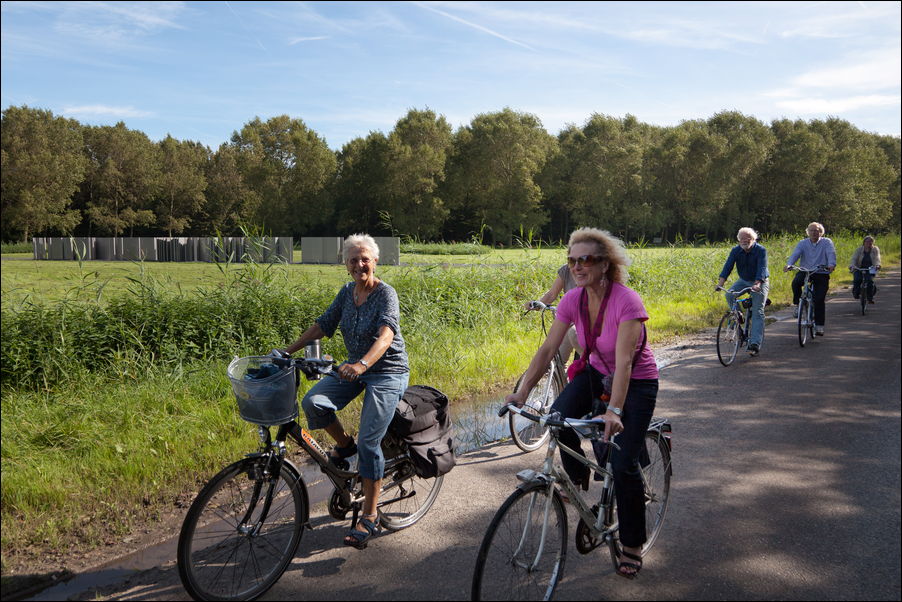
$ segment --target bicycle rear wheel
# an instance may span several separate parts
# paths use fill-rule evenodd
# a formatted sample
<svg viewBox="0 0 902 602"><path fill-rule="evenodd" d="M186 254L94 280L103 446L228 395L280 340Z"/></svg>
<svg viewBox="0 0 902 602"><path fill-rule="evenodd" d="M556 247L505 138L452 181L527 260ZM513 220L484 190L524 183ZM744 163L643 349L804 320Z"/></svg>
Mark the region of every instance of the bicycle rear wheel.
<svg viewBox="0 0 902 602"><path fill-rule="evenodd" d="M283 465L278 480L273 484L272 478L264 472L267 458L246 458L227 467L209 481L194 501L183 523L178 544L177 558L179 574L186 590L195 600L252 600L265 592L281 577L293 558L301 538L307 510L299 476L287 465ZM264 508L269 484L273 485L272 501L264 523L257 524ZM254 512L246 516L252 507Z"/></svg>
<svg viewBox="0 0 902 602"><path fill-rule="evenodd" d="M407 459L386 470L383 480L383 487L378 508L380 524L392 532L411 526L424 516L434 503L443 483L443 476L424 478L417 475L414 471L413 464Z"/></svg>
<svg viewBox="0 0 902 602"><path fill-rule="evenodd" d="M537 414L545 414L560 394L564 386L554 368L554 362L552 362L545 373L529 393L524 406ZM528 452L538 449L547 441L549 435L548 428L512 412L508 412L508 416L511 435L516 445L522 450ZM521 375L513 391L517 392L520 388L524 375Z"/></svg>
<svg viewBox="0 0 902 602"><path fill-rule="evenodd" d="M663 435L656 431L651 431L646 434L644 451L640 453L639 459L645 492L645 511L646 541L642 547L642 555L646 554L655 543L661 531L669 500L669 491L672 472L670 447ZM622 549L619 537L619 531L608 541L613 564L616 571ZM616 518L616 502L613 502L607 523L612 525Z"/></svg>
<svg viewBox="0 0 902 602"><path fill-rule="evenodd" d="M567 516L559 495L551 486L537 483L516 489L501 506L492 521L481 544L473 576L471 600L549 600L562 575L567 549Z"/></svg>
<svg viewBox="0 0 902 602"><path fill-rule="evenodd" d="M799 302L797 323L798 321L798 337L800 346L804 347L809 338L810 305L808 299L803 297Z"/></svg>
<svg viewBox="0 0 902 602"><path fill-rule="evenodd" d="M723 366L727 366L731 365L735 359L742 341L741 330L741 326L735 316L734 312L728 311L723 316L718 327L716 341L718 357Z"/></svg>

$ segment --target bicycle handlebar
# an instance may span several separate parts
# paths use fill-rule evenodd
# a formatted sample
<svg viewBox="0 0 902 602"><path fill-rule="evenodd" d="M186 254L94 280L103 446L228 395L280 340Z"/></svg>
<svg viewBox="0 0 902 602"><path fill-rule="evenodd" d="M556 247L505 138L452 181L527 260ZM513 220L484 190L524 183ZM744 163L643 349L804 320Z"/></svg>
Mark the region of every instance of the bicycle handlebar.
<svg viewBox="0 0 902 602"><path fill-rule="evenodd" d="M551 427L603 427L606 422L602 419L583 419L561 418L559 413L555 412L544 415L533 414L525 408L506 403L499 409L498 416L503 417L509 410L534 422L538 422Z"/></svg>
<svg viewBox="0 0 902 602"><path fill-rule="evenodd" d="M332 358L315 359L293 358L281 358L273 357L272 361L275 365L283 368L288 367L294 367L301 371L309 381L314 375L324 375L332 371L332 366L336 363Z"/></svg>
<svg viewBox="0 0 902 602"><path fill-rule="evenodd" d="M556 310L556 305L547 305L542 302L537 300L529 301L529 307L524 314L525 315L530 311L538 311L542 312L548 310L554 313Z"/></svg>
<svg viewBox="0 0 902 602"><path fill-rule="evenodd" d="M800 266L790 265L786 267L788 267L791 271L794 270L802 272L811 273L816 272L820 270L826 270L830 267L826 265L820 265L815 268L816 269L810 270Z"/></svg>
<svg viewBox="0 0 902 602"><path fill-rule="evenodd" d="M747 287L743 289L734 291L725 288L721 286L716 286L715 290L717 291L728 292L732 293L737 296L744 294L747 292L752 292L754 287Z"/></svg>

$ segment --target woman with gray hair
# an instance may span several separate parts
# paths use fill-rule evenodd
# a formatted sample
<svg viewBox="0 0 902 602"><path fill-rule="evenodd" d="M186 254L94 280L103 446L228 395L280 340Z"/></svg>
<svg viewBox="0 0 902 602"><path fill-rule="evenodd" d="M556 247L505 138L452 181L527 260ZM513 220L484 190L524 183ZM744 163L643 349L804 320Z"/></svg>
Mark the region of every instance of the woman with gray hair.
<svg viewBox="0 0 902 602"><path fill-rule="evenodd" d="M284 350L290 354L302 349L310 342L333 334L340 327L349 358L308 391L301 403L310 429L323 428L338 444L330 453L330 460L339 467L347 466L346 459L358 453L358 466L365 496L361 520L345 535L344 544L360 549L365 548L369 539L377 532L377 507L384 467L381 443L409 380L408 359L399 323L400 317L398 296L394 289L375 275L380 250L373 238L364 234L355 234L344 240L343 253L346 269L354 280L342 287L328 309L294 342ZM336 414L362 392L364 396L357 441L345 431Z"/></svg>
<svg viewBox="0 0 902 602"><path fill-rule="evenodd" d="M750 227L742 227L737 234L738 245L733 247L721 271L716 289L721 289L735 266L739 277L725 294L728 306L732 306L735 291L751 287L752 309L752 321L748 347L749 354L758 355L764 337L765 321L765 310L769 288L769 278L767 254L766 248L757 243L758 233Z"/></svg>
<svg viewBox="0 0 902 602"><path fill-rule="evenodd" d="M868 234L863 240L863 244L854 252L849 264L849 268L853 275L853 283L852 294L855 299L859 299L864 278L861 268L873 268L871 271L872 274L881 267L881 258L879 249L874 243L874 238ZM865 292L868 303L873 304L877 288L874 282L874 276L869 276Z"/></svg>

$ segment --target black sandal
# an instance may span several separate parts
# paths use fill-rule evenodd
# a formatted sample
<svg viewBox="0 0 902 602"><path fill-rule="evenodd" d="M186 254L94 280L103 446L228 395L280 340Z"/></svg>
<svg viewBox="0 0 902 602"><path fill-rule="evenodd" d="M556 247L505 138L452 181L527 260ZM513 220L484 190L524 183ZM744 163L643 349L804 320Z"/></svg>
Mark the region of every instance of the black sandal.
<svg viewBox="0 0 902 602"><path fill-rule="evenodd" d="M378 515L362 515L359 522L363 524L365 531L361 531L355 528L349 530L344 539L344 544L355 548L359 550L364 550L367 546L368 542L374 535L380 531L379 525L375 522L367 519L366 516L370 516L375 519Z"/></svg>
<svg viewBox="0 0 902 602"><path fill-rule="evenodd" d="M618 564L617 574L623 577L631 580L637 577L642 567L642 557L625 551L621 550L619 565ZM629 562L621 559L625 557L638 562ZM624 572L625 568L635 570L632 572Z"/></svg>
<svg viewBox="0 0 902 602"><path fill-rule="evenodd" d="M356 454L358 450L353 436L350 443L344 447L336 446L333 448L332 452L328 454L329 463L341 470L346 470L350 467L350 463L345 459Z"/></svg>

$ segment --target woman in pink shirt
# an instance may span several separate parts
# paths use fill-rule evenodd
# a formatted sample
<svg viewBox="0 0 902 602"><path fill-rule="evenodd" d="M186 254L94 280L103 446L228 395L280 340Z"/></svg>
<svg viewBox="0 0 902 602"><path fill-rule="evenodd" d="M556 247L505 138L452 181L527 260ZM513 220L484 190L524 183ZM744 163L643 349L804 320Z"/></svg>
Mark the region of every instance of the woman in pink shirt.
<svg viewBox="0 0 902 602"><path fill-rule="evenodd" d="M621 543L624 548L617 573L632 580L642 567L641 549L646 540L644 491L638 461L647 428L654 412L658 387L658 373L653 353L648 346L644 323L649 317L638 294L624 285L628 260L620 240L599 229L583 228L572 232L568 247L568 265L577 286L566 294L558 305L557 315L547 337L530 364L518 393L508 395L507 401L522 406L527 394L539 379L572 324L576 326L579 343L588 353L588 364L573 377L551 408L566 417L581 417L591 413L596 418L604 418L606 440L616 435L619 448L612 455ZM575 484L587 489L591 478L588 468L562 452L562 465ZM573 450L580 450L579 436L571 430L563 429L560 442ZM598 403L603 394L609 397L606 408Z"/></svg>

